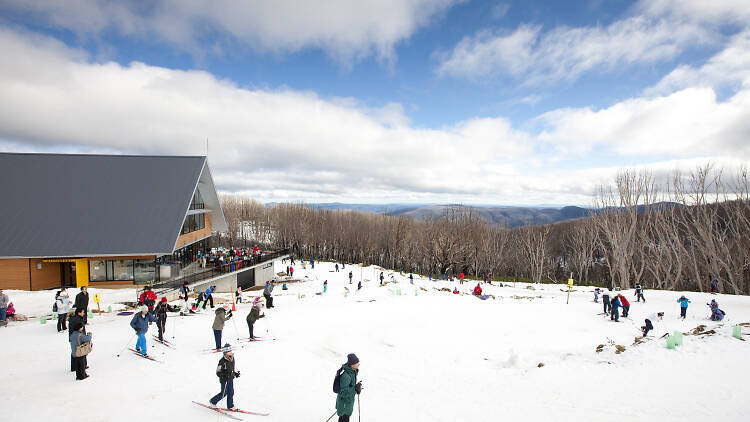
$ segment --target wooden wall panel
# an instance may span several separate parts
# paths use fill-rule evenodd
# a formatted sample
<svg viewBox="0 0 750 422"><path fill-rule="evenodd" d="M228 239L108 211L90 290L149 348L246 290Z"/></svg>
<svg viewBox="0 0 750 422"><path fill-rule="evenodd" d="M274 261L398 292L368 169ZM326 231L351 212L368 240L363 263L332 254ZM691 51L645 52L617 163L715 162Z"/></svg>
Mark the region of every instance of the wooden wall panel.
<svg viewBox="0 0 750 422"><path fill-rule="evenodd" d="M32 290L41 290L61 286L62 284L62 278L61 263L43 263L41 259L32 258L30 260L30 266L31 286ZM41 264L41 269L37 269L39 264Z"/></svg>
<svg viewBox="0 0 750 422"><path fill-rule="evenodd" d="M211 227L210 214L206 212L205 217L205 227L204 229L182 235L179 236L174 249L177 249L195 242L203 238L205 238L211 235L212 231Z"/></svg>
<svg viewBox="0 0 750 422"><path fill-rule="evenodd" d="M30 290L29 259L0 259L0 288L7 289L26 290Z"/></svg>

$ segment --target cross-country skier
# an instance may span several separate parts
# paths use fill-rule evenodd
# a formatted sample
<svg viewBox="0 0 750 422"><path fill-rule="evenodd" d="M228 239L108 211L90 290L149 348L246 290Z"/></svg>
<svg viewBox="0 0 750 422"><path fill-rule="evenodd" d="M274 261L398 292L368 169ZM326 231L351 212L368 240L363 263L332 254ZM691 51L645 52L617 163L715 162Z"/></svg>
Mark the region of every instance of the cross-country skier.
<svg viewBox="0 0 750 422"><path fill-rule="evenodd" d="M353 274L351 270L349 273L349 284L353 284L352 283Z"/></svg>
<svg viewBox="0 0 750 422"><path fill-rule="evenodd" d="M180 289L180 293L181 297L183 300L183 304L184 310L179 315L183 315L188 312L193 313L192 309L190 309L188 301L188 297L190 290L190 289L187 282L184 282L182 287Z"/></svg>
<svg viewBox="0 0 750 422"><path fill-rule="evenodd" d="M607 291L603 292L602 299L605 314L609 313L611 304L610 303L610 290L608 289Z"/></svg>
<svg viewBox="0 0 750 422"><path fill-rule="evenodd" d="M644 303L646 302L643 293L643 287L639 284L637 284L635 288L635 294L637 297L637 302L640 302L641 300L642 299Z"/></svg>
<svg viewBox="0 0 750 422"><path fill-rule="evenodd" d="M163 342L164 340L163 335L165 331L166 325L168 306L166 297L162 297L155 309L155 313L157 321L158 335L159 340Z"/></svg>
<svg viewBox="0 0 750 422"><path fill-rule="evenodd" d="M249 333L249 339L253 340L255 339L253 330L254 328L254 323L260 318L265 316L260 314L260 310L262 306L262 304L259 297L256 297L253 302L251 310L246 318L246 321L248 325Z"/></svg>
<svg viewBox="0 0 750 422"><path fill-rule="evenodd" d="M274 283L273 280L267 282L264 288L263 293L264 297L266 300L266 308L270 309L274 307L273 302L272 292L274 287Z"/></svg>
<svg viewBox="0 0 750 422"><path fill-rule="evenodd" d="M348 422L350 417L353 413L355 394L360 394L362 389L362 383L357 381L357 377L359 365L359 360L356 355L352 353L347 356L347 361L339 370L341 374L338 380L338 391L336 401L336 410L339 417L338 422Z"/></svg>
<svg viewBox="0 0 750 422"><path fill-rule="evenodd" d="M659 312L657 313L653 313L648 316L645 320L645 326L642 326L641 329L643 333L643 337L647 336L648 332L654 328L653 324L662 319L664 312Z"/></svg>
<svg viewBox="0 0 750 422"><path fill-rule="evenodd" d="M221 347L222 331L224 327L225 322L231 318L232 314L231 310L228 311L228 306L229 305L225 304L215 310L215 318L214 322L212 326L215 340L216 349L220 349Z"/></svg>
<svg viewBox="0 0 750 422"><path fill-rule="evenodd" d="M136 313L131 320L130 325L136 332L138 338L135 349L145 357L147 356L147 346L145 334L148 332L149 322L157 322L157 319L149 311L148 307L144 305L141 307L140 312Z"/></svg>
<svg viewBox="0 0 750 422"><path fill-rule="evenodd" d="M618 296L614 296L611 302L611 320L614 320L615 322L619 322L619 308L622 307Z"/></svg>
<svg viewBox="0 0 750 422"><path fill-rule="evenodd" d="M384 276L383 272L380 272L379 279L380 277L380 285L382 285L384 280Z"/></svg>
<svg viewBox="0 0 750 422"><path fill-rule="evenodd" d="M235 364L234 355L232 351L231 345L227 343L222 349L223 355L218 364L216 370L216 374L219 378L221 388L220 392L209 400L212 406L217 406L218 402L226 396L227 398L227 408L233 410L237 410L233 402L234 391L233 380L240 377L240 372L235 370Z"/></svg>
<svg viewBox="0 0 750 422"><path fill-rule="evenodd" d="M684 320L686 318L686 314L688 306L688 304L692 302L683 295L676 301L680 303L681 311L680 317Z"/></svg>

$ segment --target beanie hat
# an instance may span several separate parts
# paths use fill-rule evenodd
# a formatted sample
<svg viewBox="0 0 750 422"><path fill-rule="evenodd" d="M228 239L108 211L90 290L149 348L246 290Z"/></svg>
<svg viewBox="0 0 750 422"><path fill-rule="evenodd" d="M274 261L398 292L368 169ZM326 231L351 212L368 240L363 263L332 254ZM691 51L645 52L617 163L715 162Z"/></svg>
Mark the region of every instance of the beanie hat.
<svg viewBox="0 0 750 422"><path fill-rule="evenodd" d="M232 347L229 343L225 343L222 349L221 349L225 354L232 351Z"/></svg>
<svg viewBox="0 0 750 422"><path fill-rule="evenodd" d="M147 306L145 306L145 305L141 307L140 310L142 312L148 312L148 310L149 310Z"/></svg>
<svg viewBox="0 0 750 422"><path fill-rule="evenodd" d="M357 356L353 353L347 355L347 365L350 366L351 366L360 362Z"/></svg>
<svg viewBox="0 0 750 422"><path fill-rule="evenodd" d="M167 298L166 297L162 297L161 300L161 302L167 302Z"/></svg>

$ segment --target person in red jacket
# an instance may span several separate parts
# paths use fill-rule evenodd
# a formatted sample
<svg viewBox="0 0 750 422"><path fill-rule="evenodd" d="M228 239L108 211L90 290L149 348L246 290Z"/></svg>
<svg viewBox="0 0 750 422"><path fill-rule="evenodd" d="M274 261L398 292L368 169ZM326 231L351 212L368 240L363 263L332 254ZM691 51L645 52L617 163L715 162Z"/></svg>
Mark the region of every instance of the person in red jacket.
<svg viewBox="0 0 750 422"><path fill-rule="evenodd" d="M464 273L462 272L459 274L460 284L463 284L464 278Z"/></svg>
<svg viewBox="0 0 750 422"><path fill-rule="evenodd" d="M473 294L477 296L481 296L482 294L482 289L478 283L475 288L473 292Z"/></svg>
<svg viewBox="0 0 750 422"><path fill-rule="evenodd" d="M622 294L618 294L617 297L619 297L621 304L623 308L623 312L622 316L624 317L628 317L628 316L630 305L628 301Z"/></svg>
<svg viewBox="0 0 750 422"><path fill-rule="evenodd" d="M157 298L156 294L151 290L151 287L147 286L142 293L139 298L140 303L147 306L150 313L153 312L154 306L156 302Z"/></svg>

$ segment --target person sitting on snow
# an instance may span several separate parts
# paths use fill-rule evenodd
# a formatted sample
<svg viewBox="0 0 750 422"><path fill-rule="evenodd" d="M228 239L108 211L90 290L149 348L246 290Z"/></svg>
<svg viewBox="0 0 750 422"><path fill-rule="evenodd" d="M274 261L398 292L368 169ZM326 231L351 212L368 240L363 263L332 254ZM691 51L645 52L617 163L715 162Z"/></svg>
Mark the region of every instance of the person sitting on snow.
<svg viewBox="0 0 750 422"><path fill-rule="evenodd" d="M459 294L459 292L455 286L454 289L452 293L455 294Z"/></svg>
<svg viewBox="0 0 750 422"><path fill-rule="evenodd" d="M482 289L478 283L474 289L473 294L476 296L481 296L482 294Z"/></svg>
<svg viewBox="0 0 750 422"><path fill-rule="evenodd" d="M719 308L718 303L714 300L716 299L712 299L712 301L706 305L710 306L711 312L711 320L715 321L719 321L723 320L725 313L720 309Z"/></svg>
<svg viewBox="0 0 750 422"><path fill-rule="evenodd" d="M15 320L15 317L16 311L12 302L10 302L7 307L6 312L6 318L9 319Z"/></svg>

